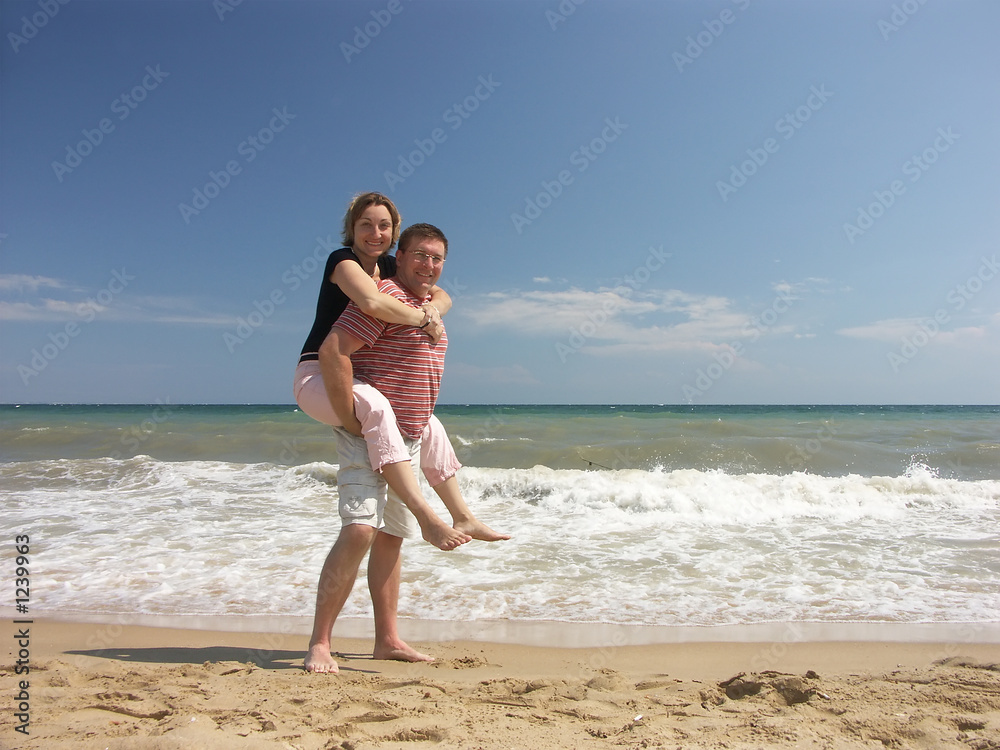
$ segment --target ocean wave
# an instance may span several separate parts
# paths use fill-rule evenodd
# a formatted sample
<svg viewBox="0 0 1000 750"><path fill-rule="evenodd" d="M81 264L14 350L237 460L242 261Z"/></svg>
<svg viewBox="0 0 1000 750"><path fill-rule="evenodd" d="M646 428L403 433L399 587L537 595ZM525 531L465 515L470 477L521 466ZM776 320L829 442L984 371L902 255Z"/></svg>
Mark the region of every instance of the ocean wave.
<svg viewBox="0 0 1000 750"><path fill-rule="evenodd" d="M870 518L892 518L921 504L932 510L974 510L995 509L1000 498L1000 481L970 482L939 478L933 470L913 464L899 477L826 477L800 472L784 475L758 474L731 474L718 470L630 470L606 471L554 470L539 466L530 470L468 469L464 480L472 491L483 497L502 496L517 498L530 505L542 505L553 511L566 512L582 509L616 510L632 513L660 513L666 521L677 516L706 523L762 523L781 518L826 517L843 521Z"/></svg>
<svg viewBox="0 0 1000 750"><path fill-rule="evenodd" d="M515 535L511 542L467 545L446 555L415 539L407 547L400 615L440 620L499 619L713 625L788 620L925 622L994 621L1000 604L1000 480L954 480L915 460L901 474L888 476L744 473L663 468L606 470L555 469L540 465L521 469L463 468L458 477L470 506L486 523ZM126 459L64 459L0 464L4 533L31 535L33 600L39 609L162 614L310 614L319 570L338 530L335 464L314 461L297 465L211 461L166 461L140 455ZM344 610L346 616L371 614L365 586L359 584Z"/></svg>

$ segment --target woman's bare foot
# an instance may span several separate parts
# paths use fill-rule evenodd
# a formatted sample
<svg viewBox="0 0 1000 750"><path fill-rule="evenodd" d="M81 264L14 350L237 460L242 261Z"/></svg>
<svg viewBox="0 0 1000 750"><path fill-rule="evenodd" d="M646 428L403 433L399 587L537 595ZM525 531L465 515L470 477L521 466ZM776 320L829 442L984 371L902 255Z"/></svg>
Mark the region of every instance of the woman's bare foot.
<svg viewBox="0 0 1000 750"><path fill-rule="evenodd" d="M472 540L471 536L460 530L447 526L441 519L436 519L436 521L421 527L423 539L442 550L447 551L454 549Z"/></svg>
<svg viewBox="0 0 1000 750"><path fill-rule="evenodd" d="M419 662L433 662L434 658L417 651L404 642L400 641L392 646L376 646L373 652L373 658L377 660L392 660L416 663Z"/></svg>
<svg viewBox="0 0 1000 750"><path fill-rule="evenodd" d="M491 542L510 539L512 535L506 534L502 534L493 530L489 527L477 519L474 518L469 520L461 521L455 523L453 528L477 540Z"/></svg>
<svg viewBox="0 0 1000 750"><path fill-rule="evenodd" d="M316 644L310 646L309 651L304 660L304 667L306 671L317 673L329 673L333 674L339 672L339 667L332 657L328 644Z"/></svg>

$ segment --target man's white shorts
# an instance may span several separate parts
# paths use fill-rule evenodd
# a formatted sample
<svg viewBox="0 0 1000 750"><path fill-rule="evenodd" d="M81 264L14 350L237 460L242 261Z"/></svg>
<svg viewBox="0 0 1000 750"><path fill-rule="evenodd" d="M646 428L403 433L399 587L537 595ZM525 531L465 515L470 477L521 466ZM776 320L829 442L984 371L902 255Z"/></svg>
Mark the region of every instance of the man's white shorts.
<svg viewBox="0 0 1000 750"><path fill-rule="evenodd" d="M341 427L334 427L337 437L339 465L338 478L339 510L343 525L361 524L379 528L391 535L403 538L420 537L420 528L415 517L399 498L387 485L381 474L372 471L366 441ZM406 439L405 443L410 452L411 468L419 464L420 441Z"/></svg>

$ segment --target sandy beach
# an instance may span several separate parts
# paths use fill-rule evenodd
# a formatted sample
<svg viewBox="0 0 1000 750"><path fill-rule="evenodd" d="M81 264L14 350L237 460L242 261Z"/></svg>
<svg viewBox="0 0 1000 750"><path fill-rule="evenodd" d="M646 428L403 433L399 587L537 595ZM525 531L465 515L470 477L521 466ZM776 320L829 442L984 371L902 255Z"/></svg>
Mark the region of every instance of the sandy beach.
<svg viewBox="0 0 1000 750"><path fill-rule="evenodd" d="M355 748L693 748L1000 748L1000 644L975 642L808 641L804 642L710 642L562 647L457 640L410 642L436 657L435 663L415 665L371 660L369 638L335 638L340 675L312 675L301 668L306 639L300 635L36 620L26 625L9 624L0 682L7 708L0 716L0 748Z"/></svg>

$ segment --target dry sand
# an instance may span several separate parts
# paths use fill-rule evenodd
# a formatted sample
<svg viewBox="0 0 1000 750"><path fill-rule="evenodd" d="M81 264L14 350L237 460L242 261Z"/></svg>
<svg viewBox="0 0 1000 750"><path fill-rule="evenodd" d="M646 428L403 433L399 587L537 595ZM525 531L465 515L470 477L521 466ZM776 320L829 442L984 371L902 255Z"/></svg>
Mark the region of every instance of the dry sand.
<svg viewBox="0 0 1000 750"><path fill-rule="evenodd" d="M301 670L305 636L35 621L29 626L10 625L0 678L4 709L0 717L0 748L164 748L532 748L832 748L962 748L966 750L1000 750L1000 645L993 643L807 642L799 643L701 643L580 648L553 648L459 641L412 644L438 657L436 663L415 665L371 660L369 640L335 638L340 675L312 675ZM17 627L30 627L30 673L17 675ZM29 735L17 732L19 708L27 706Z"/></svg>

